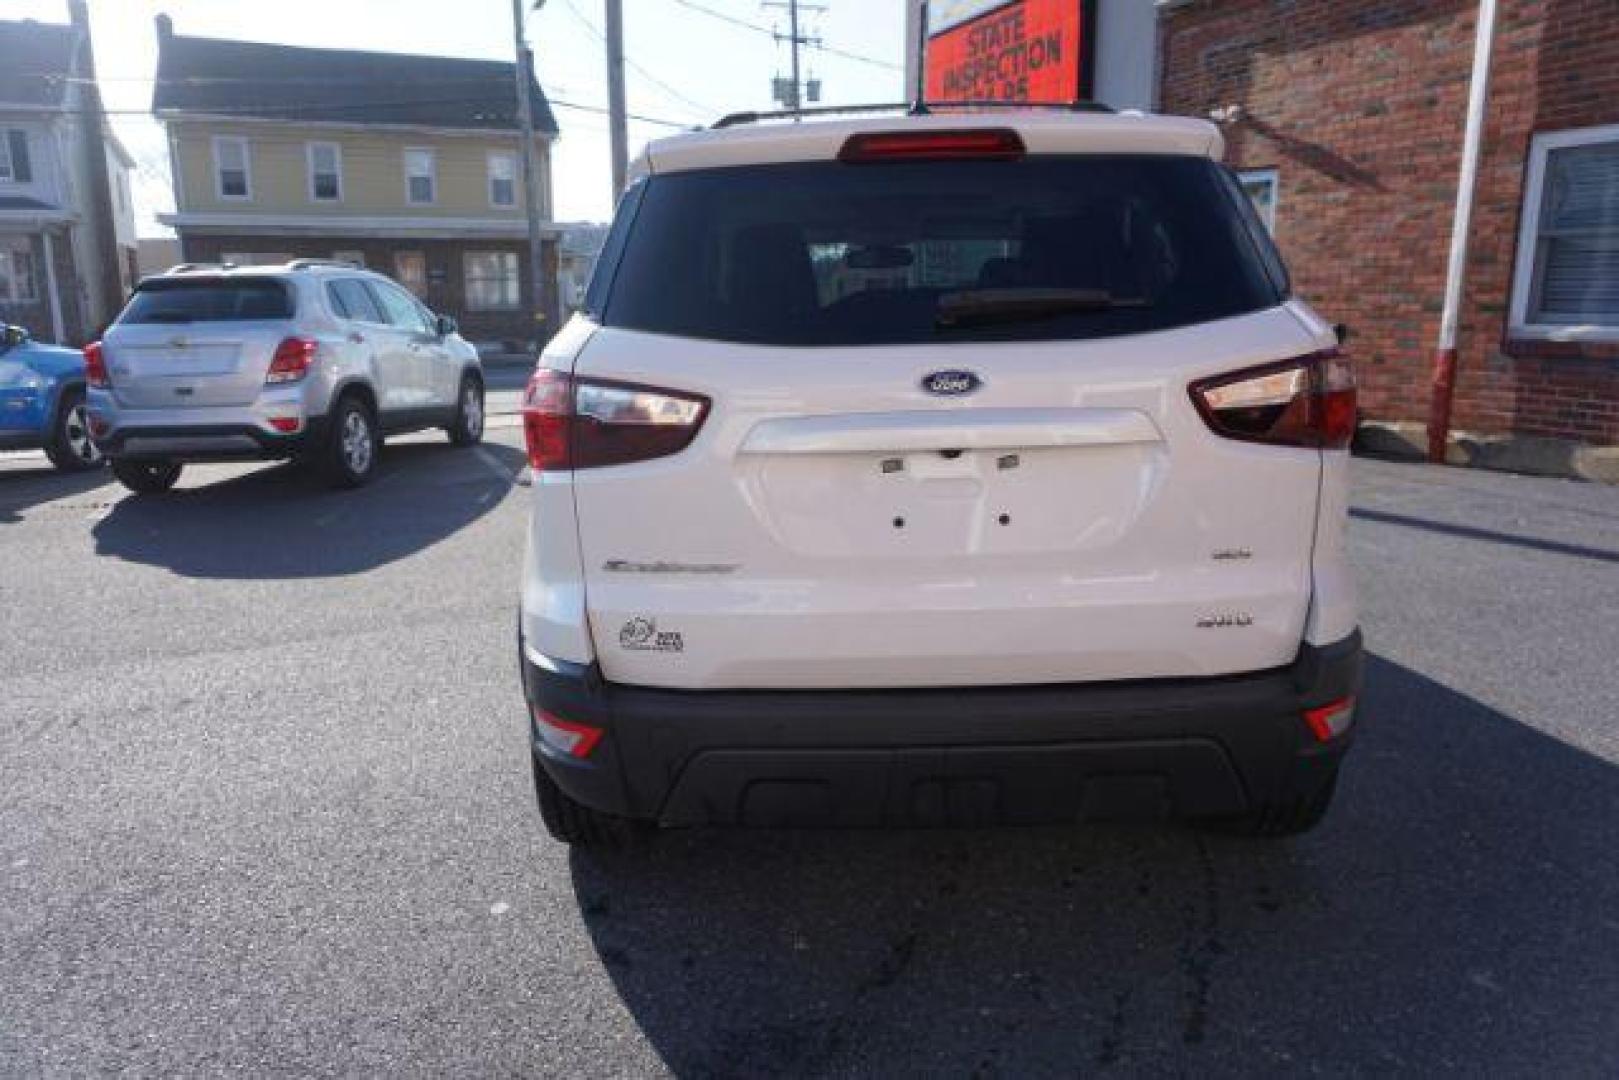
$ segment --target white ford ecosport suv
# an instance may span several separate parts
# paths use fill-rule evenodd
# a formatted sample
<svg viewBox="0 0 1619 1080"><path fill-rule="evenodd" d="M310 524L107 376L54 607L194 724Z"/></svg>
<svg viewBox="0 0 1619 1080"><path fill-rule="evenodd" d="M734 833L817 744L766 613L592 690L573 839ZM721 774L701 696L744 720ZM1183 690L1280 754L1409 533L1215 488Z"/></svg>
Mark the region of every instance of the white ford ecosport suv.
<svg viewBox="0 0 1619 1080"><path fill-rule="evenodd" d="M1025 110L722 127L654 142L634 169L582 312L546 349L526 393L524 420L535 486L521 604L520 651L540 809L551 834L570 844L615 839L627 824L953 824L1179 816L1260 834L1306 830L1324 815L1349 738L1363 657L1343 538L1355 384L1332 327L1290 293L1285 269L1205 122L1157 117Z"/></svg>
<svg viewBox="0 0 1619 1080"><path fill-rule="evenodd" d="M480 442L484 425L484 381L477 351L459 336L453 319L436 316L399 285L379 274L330 260L296 260L284 266L189 265L143 280L102 340L85 347L90 431L121 483L139 493L159 493L174 486L186 461L295 459L315 465L337 486L359 486L373 476L382 436L441 426L458 446Z"/></svg>

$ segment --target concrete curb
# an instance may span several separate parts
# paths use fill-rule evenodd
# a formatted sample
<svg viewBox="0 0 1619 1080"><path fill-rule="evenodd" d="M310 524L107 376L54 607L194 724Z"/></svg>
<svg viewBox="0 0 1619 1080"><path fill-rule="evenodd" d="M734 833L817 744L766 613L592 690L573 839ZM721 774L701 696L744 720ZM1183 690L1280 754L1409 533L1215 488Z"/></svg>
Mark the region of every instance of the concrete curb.
<svg viewBox="0 0 1619 1080"><path fill-rule="evenodd" d="M1619 446L1593 446L1568 440L1526 436L1484 436L1466 432L1452 432L1445 455L1447 464L1531 475L1573 479L1619 485ZM1354 444L1354 452L1368 456L1411 461L1426 461L1427 438L1425 425L1409 422L1365 422L1359 427Z"/></svg>

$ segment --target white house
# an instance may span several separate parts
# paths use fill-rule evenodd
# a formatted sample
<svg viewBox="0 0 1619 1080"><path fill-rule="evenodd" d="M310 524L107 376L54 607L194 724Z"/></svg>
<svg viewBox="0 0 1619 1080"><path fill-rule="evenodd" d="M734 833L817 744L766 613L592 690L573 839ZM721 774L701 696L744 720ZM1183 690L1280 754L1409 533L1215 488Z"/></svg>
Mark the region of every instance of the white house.
<svg viewBox="0 0 1619 1080"><path fill-rule="evenodd" d="M137 274L135 224L128 173L135 163L108 128L94 88L94 64L83 0L69 0L73 22L66 25L24 21L0 21L0 144L0 321L21 325L40 339L76 345L92 338L118 311Z"/></svg>

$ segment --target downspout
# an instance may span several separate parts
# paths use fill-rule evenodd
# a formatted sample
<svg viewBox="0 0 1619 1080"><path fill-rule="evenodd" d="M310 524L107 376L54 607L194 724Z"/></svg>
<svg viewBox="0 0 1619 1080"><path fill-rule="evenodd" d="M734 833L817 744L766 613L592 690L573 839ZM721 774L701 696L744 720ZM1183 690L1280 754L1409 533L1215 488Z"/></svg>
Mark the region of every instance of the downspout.
<svg viewBox="0 0 1619 1080"><path fill-rule="evenodd" d="M1476 183L1486 109L1497 0L1480 0L1475 46L1456 204L1452 229L1445 292L1438 340L1433 359L1432 385L1428 426L1428 457L1431 462L1444 463L1449 434L1457 373L1458 331Z"/></svg>

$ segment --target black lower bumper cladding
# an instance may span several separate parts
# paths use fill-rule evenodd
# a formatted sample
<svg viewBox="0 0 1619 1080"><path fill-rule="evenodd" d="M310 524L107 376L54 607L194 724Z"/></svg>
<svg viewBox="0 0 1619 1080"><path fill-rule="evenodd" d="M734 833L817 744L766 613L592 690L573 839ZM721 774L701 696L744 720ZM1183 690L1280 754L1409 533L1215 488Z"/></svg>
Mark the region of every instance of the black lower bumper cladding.
<svg viewBox="0 0 1619 1080"><path fill-rule="evenodd" d="M250 424L146 427L121 428L95 440L98 446L108 457L121 457L133 460L151 459L202 460L272 460L291 457L306 449L321 445L326 431L324 416L309 419L302 431L286 434L272 433ZM131 442L170 440L185 443L186 449L169 455L146 450L130 451ZM219 440L220 446L216 449L205 445L208 440Z"/></svg>
<svg viewBox="0 0 1619 1080"><path fill-rule="evenodd" d="M586 761L558 756L533 739L539 763L571 798L599 810L670 825L951 825L1228 816L1314 788L1348 748L1349 734L1321 744L1312 734L1301 713L1358 693L1363 647L1359 633L1327 647L1303 646L1295 663L1280 669L1226 677L1031 686L832 691L679 691L607 684L597 667L521 659L529 705L606 733Z"/></svg>

